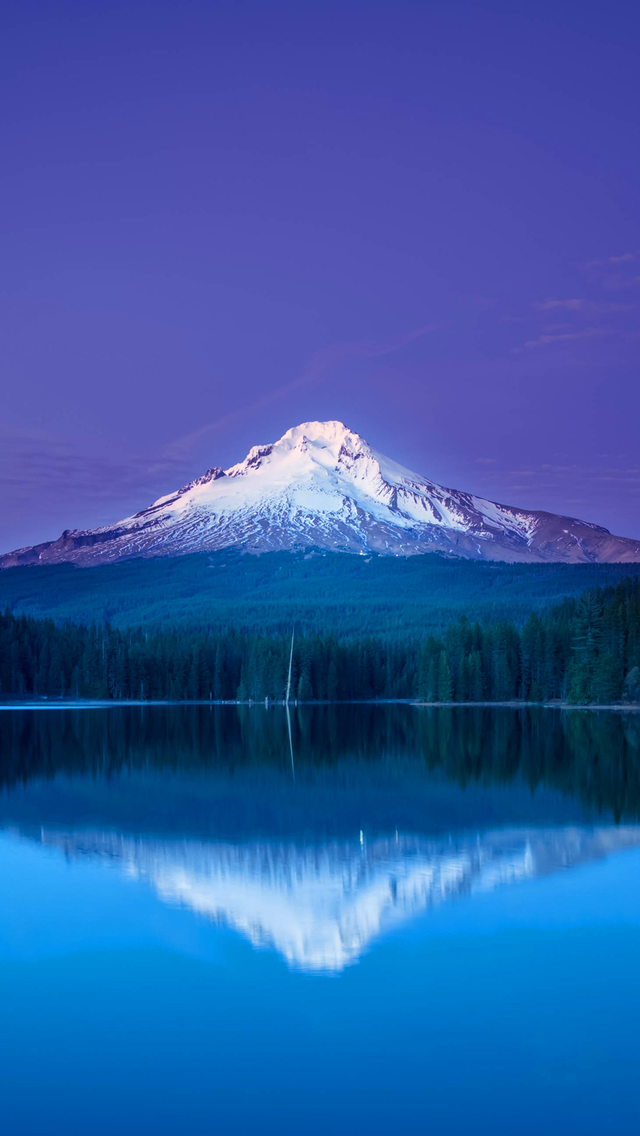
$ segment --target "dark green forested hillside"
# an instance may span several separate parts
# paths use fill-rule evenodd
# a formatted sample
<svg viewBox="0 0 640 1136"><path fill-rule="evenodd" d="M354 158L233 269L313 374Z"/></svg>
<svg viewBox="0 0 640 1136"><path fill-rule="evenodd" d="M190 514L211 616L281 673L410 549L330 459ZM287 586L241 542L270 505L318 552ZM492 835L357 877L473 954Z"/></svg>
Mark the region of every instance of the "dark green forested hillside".
<svg viewBox="0 0 640 1136"><path fill-rule="evenodd" d="M626 576L640 577L640 565L511 565L448 559L440 554L409 557L368 557L345 554L273 553L253 557L229 549L220 553L133 561L82 569L66 565L16 568L0 572L0 609L89 624L94 621L122 628L140 626L214 632L231 628L251 634L286 634L294 620L309 633L344 636L365 635L383 639L415 638L428 631L438 634L465 612L474 619L511 620L520 625L532 610L538 610L592 587L611 585Z"/></svg>
<svg viewBox="0 0 640 1136"><path fill-rule="evenodd" d="M503 619L472 622L465 616L449 624L440 636L416 619L410 634L395 637L319 635L302 627L298 629L293 656L293 696L303 701L387 698L417 698L428 701L502 701L520 698L532 701L566 698L577 703L640 700L640 581L631 579L604 589L590 589L579 597L529 615L522 625ZM57 626L55 622L6 612L0 619L0 691L4 696L75 697L122 699L186 699L245 700L282 699L285 690L290 644L289 634L261 635L237 629L212 631L124 629L102 624Z"/></svg>

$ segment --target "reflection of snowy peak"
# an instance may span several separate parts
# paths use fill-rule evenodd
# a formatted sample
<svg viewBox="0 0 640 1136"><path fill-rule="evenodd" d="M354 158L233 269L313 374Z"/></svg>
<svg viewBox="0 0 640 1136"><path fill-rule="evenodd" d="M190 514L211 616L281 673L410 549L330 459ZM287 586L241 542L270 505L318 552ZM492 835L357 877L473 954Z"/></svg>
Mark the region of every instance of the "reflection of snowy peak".
<svg viewBox="0 0 640 1136"><path fill-rule="evenodd" d="M501 560L640 561L640 542L614 537L604 528L577 520L505 506L459 491L446 489L382 456L340 422L309 422L291 429L275 444L252 447L244 461L225 470L215 467L173 494L160 498L150 507L110 527L88 530L66 530L57 541L20 550L0 558L0 566L67 561L88 565L133 556L172 555L234 547L257 552L313 546L333 550L403 555L441 550L458 556Z"/></svg>
<svg viewBox="0 0 640 1136"><path fill-rule="evenodd" d="M62 848L67 855L91 854L120 865L128 877L147 879L164 902L184 905L200 915L226 924L246 936L254 946L276 949L291 965L310 972L337 972L358 959L380 934L432 906L462 895L486 891L640 844L640 827L583 829L573 828L508 830L437 841L405 836L312 846L264 842L241 845L132 838L99 831L64 833L42 830L42 842Z"/></svg>

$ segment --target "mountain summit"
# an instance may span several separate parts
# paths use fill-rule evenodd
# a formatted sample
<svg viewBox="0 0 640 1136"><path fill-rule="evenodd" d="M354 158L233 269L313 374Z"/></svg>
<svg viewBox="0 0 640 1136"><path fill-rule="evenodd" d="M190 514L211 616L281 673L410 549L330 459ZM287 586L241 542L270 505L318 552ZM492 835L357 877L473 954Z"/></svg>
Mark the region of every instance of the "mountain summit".
<svg viewBox="0 0 640 1136"><path fill-rule="evenodd" d="M0 567L70 561L84 566L138 556L168 556L232 547L254 552L313 547L357 553L372 552L387 555L405 555L439 551L460 557L506 561L640 562L640 541L617 537L598 525L539 511L526 511L441 486L401 466L372 449L365 440L338 421L304 423L287 431L276 443L252 447L244 461L225 470L216 466L178 491L157 500L152 506L112 526L88 530L66 530L58 540L19 550L0 557Z"/></svg>

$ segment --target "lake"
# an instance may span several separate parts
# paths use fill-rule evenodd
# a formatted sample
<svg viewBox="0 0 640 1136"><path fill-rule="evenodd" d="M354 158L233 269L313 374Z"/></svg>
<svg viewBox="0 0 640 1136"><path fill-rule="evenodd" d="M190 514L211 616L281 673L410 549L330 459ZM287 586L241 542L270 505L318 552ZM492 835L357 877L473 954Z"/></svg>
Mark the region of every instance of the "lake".
<svg viewBox="0 0 640 1136"><path fill-rule="evenodd" d="M640 1058L640 715L607 712L353 705L296 707L288 718L282 707L115 706L86 708L0 709L0 1095L6 1136L250 1133L508 1134L633 1131L640 1121L637 1086Z"/></svg>

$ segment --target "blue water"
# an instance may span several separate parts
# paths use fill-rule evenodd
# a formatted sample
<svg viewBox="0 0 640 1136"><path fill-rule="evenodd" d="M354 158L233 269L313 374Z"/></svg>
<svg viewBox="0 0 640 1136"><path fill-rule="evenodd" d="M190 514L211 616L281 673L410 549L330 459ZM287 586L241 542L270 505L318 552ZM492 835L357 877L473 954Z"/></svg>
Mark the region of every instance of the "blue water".
<svg viewBox="0 0 640 1136"><path fill-rule="evenodd" d="M569 726L550 711L516 721L485 712L471 724L461 711L417 725L414 708L324 720L318 712L293 724L294 769L279 745L281 723L224 709L213 723L185 710L137 719L109 709L89 727L80 712L23 712L0 724L4 775L0 809L0 1094L3 1132L13 1136L131 1133L540 1133L635 1131L640 1117L637 1089L640 1055L640 833L634 813L635 728L599 715L593 726ZM554 770L532 783L531 755L545 750L541 736L553 738ZM605 782L594 770L608 752L619 755ZM620 801L620 777L626 786L623 815L605 803ZM468 777L471 748L476 777Z"/></svg>

